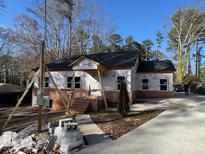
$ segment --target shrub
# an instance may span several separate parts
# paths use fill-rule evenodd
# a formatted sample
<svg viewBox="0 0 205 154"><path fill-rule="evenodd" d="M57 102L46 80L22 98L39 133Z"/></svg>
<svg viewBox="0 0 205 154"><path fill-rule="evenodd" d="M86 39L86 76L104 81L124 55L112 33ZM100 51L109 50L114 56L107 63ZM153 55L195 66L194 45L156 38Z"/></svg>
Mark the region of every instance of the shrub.
<svg viewBox="0 0 205 154"><path fill-rule="evenodd" d="M199 94L205 95L205 87L201 87L197 88L195 92Z"/></svg>
<svg viewBox="0 0 205 154"><path fill-rule="evenodd" d="M126 116L126 115L130 110L129 103L129 99L127 90L125 82L122 81L120 85L120 89L119 100L118 107L118 111L122 116Z"/></svg>
<svg viewBox="0 0 205 154"><path fill-rule="evenodd" d="M183 84L189 84L189 87L191 91L195 92L197 89L196 88L199 82L200 82L200 78L195 76L185 76L183 80Z"/></svg>

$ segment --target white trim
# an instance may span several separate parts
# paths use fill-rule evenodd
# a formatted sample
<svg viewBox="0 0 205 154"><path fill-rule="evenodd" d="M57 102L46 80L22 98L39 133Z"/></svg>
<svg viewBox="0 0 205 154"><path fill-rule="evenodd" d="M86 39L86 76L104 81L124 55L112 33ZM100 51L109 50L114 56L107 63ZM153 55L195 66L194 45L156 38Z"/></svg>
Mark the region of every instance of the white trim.
<svg viewBox="0 0 205 154"><path fill-rule="evenodd" d="M79 58L67 66L69 67L78 62L79 62L84 59L87 59L91 61L97 65L101 64L85 56L80 56Z"/></svg>
<svg viewBox="0 0 205 154"><path fill-rule="evenodd" d="M126 87L127 85L127 76L125 75L116 75L115 82L115 87L117 91L119 91L121 90L118 90L118 86L117 79L119 77L124 77L125 79Z"/></svg>
<svg viewBox="0 0 205 154"><path fill-rule="evenodd" d="M149 84L151 79L147 78L142 78L141 81L141 90L144 91L149 91L150 87L149 85L151 84ZM147 79L148 81L148 85L147 83L148 89L143 89L143 81L142 83L143 79Z"/></svg>
<svg viewBox="0 0 205 154"><path fill-rule="evenodd" d="M76 90L81 90L82 88L82 76L74 76L74 88ZM80 82L76 82L79 83L80 83L80 88L75 88L75 77L80 77ZM66 89L67 89L71 90L72 86L72 80L71 83L71 88L68 88L68 77L69 77L73 78L73 76L67 76L66 81ZM70 83L70 82L69 81L69 83Z"/></svg>
<svg viewBox="0 0 205 154"><path fill-rule="evenodd" d="M158 82L159 84L159 91L169 91L169 78L165 77L167 78L160 78ZM168 90L161 90L161 87L160 80L164 80L162 79L167 80L167 85L166 83L167 89ZM166 84L161 84L164 85Z"/></svg>

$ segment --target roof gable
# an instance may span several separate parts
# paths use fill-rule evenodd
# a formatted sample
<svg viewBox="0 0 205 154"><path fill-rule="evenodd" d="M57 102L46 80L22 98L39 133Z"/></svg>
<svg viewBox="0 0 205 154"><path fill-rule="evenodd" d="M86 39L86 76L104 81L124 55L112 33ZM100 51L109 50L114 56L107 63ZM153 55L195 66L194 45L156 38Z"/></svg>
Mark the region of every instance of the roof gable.
<svg viewBox="0 0 205 154"><path fill-rule="evenodd" d="M70 66L72 66L72 69L75 70L82 70L93 69L97 69L99 64L99 63L88 58L84 56L81 56L81 57L69 65Z"/></svg>
<svg viewBox="0 0 205 154"><path fill-rule="evenodd" d="M87 58L91 60L96 63L98 63L103 66L109 69L117 69L130 68L134 66L139 56L138 52L136 51L122 51L120 52L101 53L96 54L84 55L73 56L61 59L48 64L47 65L50 71L60 71L71 70L72 68L72 64L81 60L81 57Z"/></svg>

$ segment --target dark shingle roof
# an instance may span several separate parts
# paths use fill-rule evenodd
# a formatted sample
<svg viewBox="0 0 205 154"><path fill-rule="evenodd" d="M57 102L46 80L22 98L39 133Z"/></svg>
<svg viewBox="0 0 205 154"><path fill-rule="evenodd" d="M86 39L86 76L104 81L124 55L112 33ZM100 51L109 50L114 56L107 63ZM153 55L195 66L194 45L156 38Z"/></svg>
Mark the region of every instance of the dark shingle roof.
<svg viewBox="0 0 205 154"><path fill-rule="evenodd" d="M172 72L176 71L174 66L172 62L169 60L163 60L161 61L143 61L139 63L137 71L137 72L141 73L139 72L157 72L155 73L160 72Z"/></svg>
<svg viewBox="0 0 205 154"><path fill-rule="evenodd" d="M109 69L118 68L129 68L133 67L136 61L138 56L138 52L136 51L122 51L124 52L120 52L102 53L86 55L83 55L86 57L99 63L103 65ZM68 70L69 68L68 66L82 56L72 56L72 57L59 60L55 61L52 63L47 64L48 67L50 71L61 71Z"/></svg>
<svg viewBox="0 0 205 154"><path fill-rule="evenodd" d="M64 71L69 69L69 68L68 66L72 63L79 58L81 57L79 56L73 56L69 58L65 58L58 60L57 60L51 63L47 64L48 69L51 71Z"/></svg>

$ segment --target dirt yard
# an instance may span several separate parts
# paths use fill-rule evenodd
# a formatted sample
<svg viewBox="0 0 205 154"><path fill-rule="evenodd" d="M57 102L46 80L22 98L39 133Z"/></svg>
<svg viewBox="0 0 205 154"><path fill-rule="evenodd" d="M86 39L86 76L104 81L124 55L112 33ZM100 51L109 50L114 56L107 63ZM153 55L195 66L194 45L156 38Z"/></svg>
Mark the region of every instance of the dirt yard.
<svg viewBox="0 0 205 154"><path fill-rule="evenodd" d="M125 134L138 127L144 123L152 119L157 116L162 112L164 111L160 110L151 110L153 111L134 112L130 112L126 117L122 117L118 112L114 111L103 111L96 113L94 113L90 115L92 119L98 126L103 131L114 140Z"/></svg>

